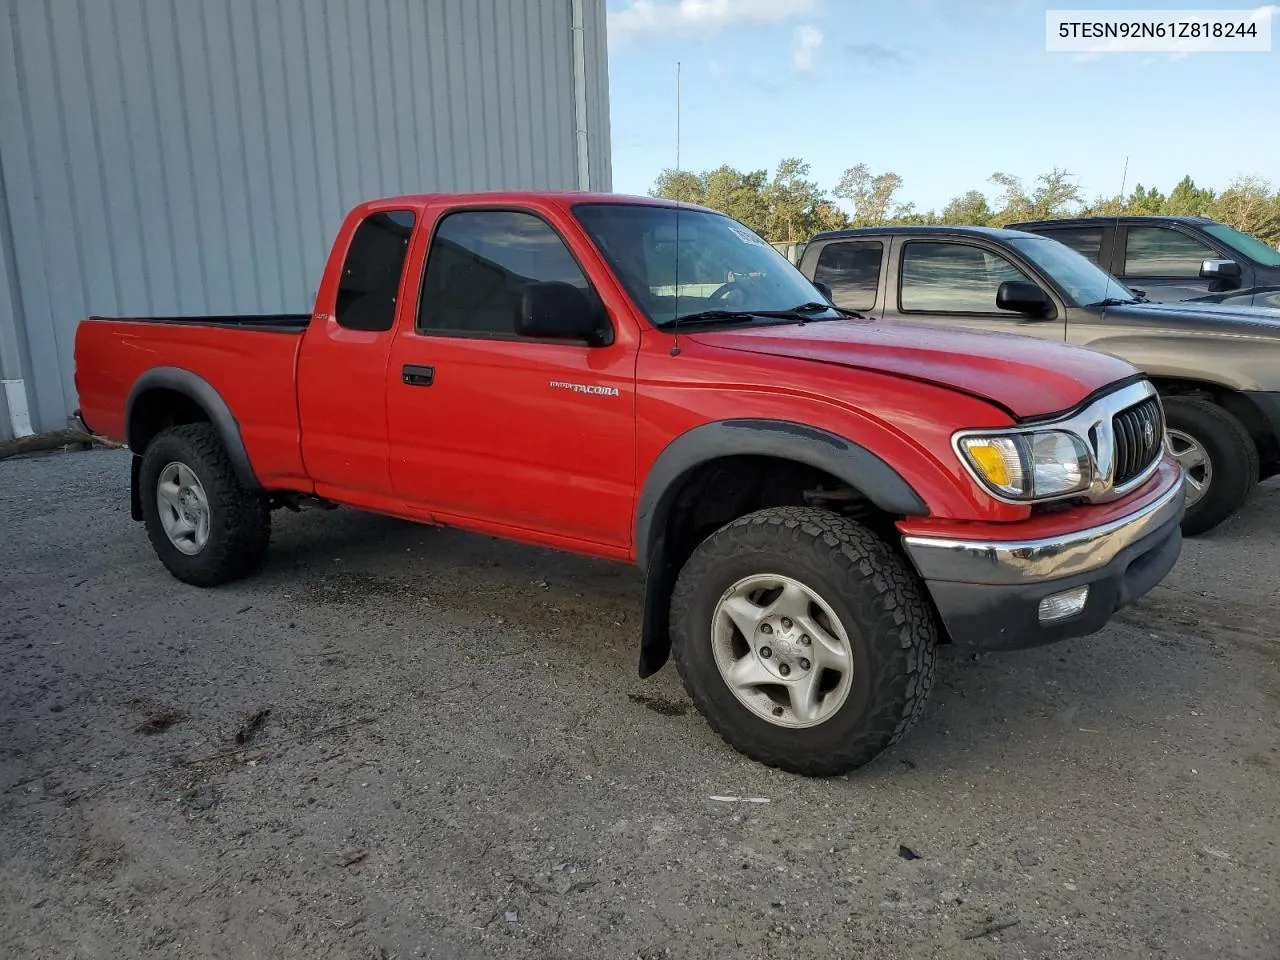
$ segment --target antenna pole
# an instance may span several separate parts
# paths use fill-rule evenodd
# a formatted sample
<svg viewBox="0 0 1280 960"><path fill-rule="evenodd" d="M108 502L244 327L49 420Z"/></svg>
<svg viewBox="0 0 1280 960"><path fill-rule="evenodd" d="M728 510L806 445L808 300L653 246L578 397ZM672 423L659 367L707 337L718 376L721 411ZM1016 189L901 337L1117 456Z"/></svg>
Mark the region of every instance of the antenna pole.
<svg viewBox="0 0 1280 960"><path fill-rule="evenodd" d="M675 320L673 324L673 339L670 355L674 357L681 353L678 330L679 305L680 219L680 186L681 158L680 154L681 132L681 62L677 60L676 97L676 177L677 188L675 200L677 205L675 219L674 270L674 290L673 301L675 313Z"/></svg>
<svg viewBox="0 0 1280 960"><path fill-rule="evenodd" d="M1124 200L1124 192L1127 182L1127 169L1130 158L1126 155L1122 177L1122 181L1117 206L1111 244L1111 259L1113 265L1115 257L1115 242L1118 236L1118 229L1120 224L1121 210ZM1107 270L1107 280L1104 286L1104 301L1109 297L1109 287L1112 276L1111 270ZM1107 308L1105 302L1102 310L1104 317Z"/></svg>

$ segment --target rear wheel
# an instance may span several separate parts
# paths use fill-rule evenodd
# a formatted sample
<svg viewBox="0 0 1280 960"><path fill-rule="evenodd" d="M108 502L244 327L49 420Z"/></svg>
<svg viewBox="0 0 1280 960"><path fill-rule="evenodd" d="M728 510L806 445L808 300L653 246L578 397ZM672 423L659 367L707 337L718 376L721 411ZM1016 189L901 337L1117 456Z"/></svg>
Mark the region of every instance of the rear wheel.
<svg viewBox="0 0 1280 960"><path fill-rule="evenodd" d="M164 430L153 439L143 455L140 473L141 504L147 533L155 551L171 574L184 582L205 588L243 577L259 567L265 557L270 537L270 515L265 499L241 486L218 434L211 424L187 424Z"/></svg>
<svg viewBox="0 0 1280 960"><path fill-rule="evenodd" d="M1170 451L1182 466L1186 477L1186 512L1182 525L1183 533L1190 536L1205 532L1220 524L1243 506L1259 476L1259 457L1255 443L1243 425L1227 411L1212 402L1198 398L1173 396L1164 399Z"/></svg>
<svg viewBox="0 0 1280 960"><path fill-rule="evenodd" d="M678 576L671 603L672 654L685 687L712 727L734 748L757 761L803 775L836 775L864 765L907 732L923 711L934 673L937 630L934 613L914 572L886 544L863 527L829 510L786 507L761 510L726 525L699 546Z"/></svg>

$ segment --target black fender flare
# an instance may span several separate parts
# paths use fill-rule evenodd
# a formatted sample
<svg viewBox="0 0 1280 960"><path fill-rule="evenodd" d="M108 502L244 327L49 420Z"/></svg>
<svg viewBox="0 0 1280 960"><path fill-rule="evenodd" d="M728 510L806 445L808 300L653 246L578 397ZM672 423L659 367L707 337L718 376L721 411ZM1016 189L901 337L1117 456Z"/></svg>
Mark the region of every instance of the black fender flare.
<svg viewBox="0 0 1280 960"><path fill-rule="evenodd" d="M219 435L241 485L250 490L260 490L261 485L254 471L245 446L239 425L227 403L209 382L194 372L178 367L164 366L150 369L140 376L130 390L125 408L126 441L134 455L131 473L131 509L134 519L141 519L138 485L138 478L141 455L145 445L139 433L140 425L135 418L135 406L139 399L150 390L160 389L173 391L188 397L202 409Z"/></svg>
<svg viewBox="0 0 1280 960"><path fill-rule="evenodd" d="M730 456L756 455L788 460L823 470L862 492L881 510L898 516L928 516L929 510L923 498L892 466L868 449L834 433L805 424L781 420L745 418L710 422L695 427L673 439L657 458L644 481L637 506L634 534L637 563L647 572L639 672L642 678L657 672L669 657L670 642L668 624L670 594L678 570L665 553L665 528L677 495L690 471L705 463Z"/></svg>

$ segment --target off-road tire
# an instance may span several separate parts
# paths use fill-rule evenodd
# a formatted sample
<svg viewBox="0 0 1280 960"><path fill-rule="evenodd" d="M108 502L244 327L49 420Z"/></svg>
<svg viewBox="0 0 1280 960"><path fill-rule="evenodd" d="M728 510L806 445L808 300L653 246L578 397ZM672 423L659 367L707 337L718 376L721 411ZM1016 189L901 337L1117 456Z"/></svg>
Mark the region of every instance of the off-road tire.
<svg viewBox="0 0 1280 960"><path fill-rule="evenodd" d="M922 714L934 679L938 626L936 614L918 577L902 557L866 528L832 511L803 507L778 507L751 513L725 525L699 545L678 575L671 602L670 626L673 659L687 692L711 726L729 745L757 762L807 776L834 776L864 765L902 737ZM840 709L815 727L790 728L772 724L742 705L721 676L712 647L713 614L723 593L740 578L767 573L794 578L820 594L842 623L853 648L853 686Z"/></svg>
<svg viewBox="0 0 1280 960"><path fill-rule="evenodd" d="M1197 503L1188 507L1181 525L1182 534L1193 536L1212 530L1241 508L1259 479L1260 471L1257 447L1247 430L1231 413L1210 401L1191 397L1174 396L1163 399L1167 426L1192 436L1206 451L1212 463L1212 477L1207 491Z"/></svg>
<svg viewBox="0 0 1280 960"><path fill-rule="evenodd" d="M211 587L237 580L257 570L265 559L270 537L270 513L264 497L241 486L221 439L212 425L203 423L182 425L166 429L153 438L143 454L139 480L141 505L148 536L157 555L171 574L182 582L201 587ZM209 539L200 552L189 556L173 546L161 523L157 501L157 485L162 468L175 461L183 464L196 474L208 497L210 517Z"/></svg>

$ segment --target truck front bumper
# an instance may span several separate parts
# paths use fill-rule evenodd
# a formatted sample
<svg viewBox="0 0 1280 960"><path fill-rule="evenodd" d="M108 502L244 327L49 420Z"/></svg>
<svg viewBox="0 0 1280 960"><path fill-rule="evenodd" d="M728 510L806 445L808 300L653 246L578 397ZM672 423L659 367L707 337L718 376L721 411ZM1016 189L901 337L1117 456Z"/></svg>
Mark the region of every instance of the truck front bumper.
<svg viewBox="0 0 1280 960"><path fill-rule="evenodd" d="M1046 539L1011 541L976 541L905 535L903 545L928 587L953 643L976 649L997 650L1029 647L1094 633L1103 627L1116 611L1141 597L1164 577L1178 560L1182 542L1180 524L1186 506L1182 472L1169 490L1134 513L1104 525Z"/></svg>

